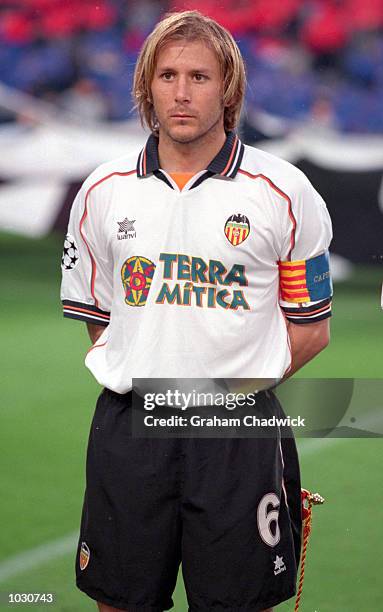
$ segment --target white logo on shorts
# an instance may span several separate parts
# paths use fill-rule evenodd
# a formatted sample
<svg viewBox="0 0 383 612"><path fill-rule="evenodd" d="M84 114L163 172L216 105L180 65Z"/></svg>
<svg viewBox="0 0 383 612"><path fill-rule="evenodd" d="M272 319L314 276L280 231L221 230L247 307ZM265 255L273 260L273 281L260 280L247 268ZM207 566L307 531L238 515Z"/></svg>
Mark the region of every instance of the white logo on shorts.
<svg viewBox="0 0 383 612"><path fill-rule="evenodd" d="M283 560L283 558L282 556L280 557L277 555L275 560L273 561L274 565L274 575L277 575L284 571L286 571L286 566Z"/></svg>

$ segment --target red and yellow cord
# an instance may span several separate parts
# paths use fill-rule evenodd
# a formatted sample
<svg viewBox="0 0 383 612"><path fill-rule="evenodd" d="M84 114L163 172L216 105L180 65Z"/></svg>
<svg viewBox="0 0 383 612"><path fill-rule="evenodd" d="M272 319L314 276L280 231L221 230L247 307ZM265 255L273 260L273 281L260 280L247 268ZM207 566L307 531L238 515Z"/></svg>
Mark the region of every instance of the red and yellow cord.
<svg viewBox="0 0 383 612"><path fill-rule="evenodd" d="M312 524L312 506L322 504L324 503L324 499L317 493L312 493L305 489L301 489L303 531L303 536L301 560L300 575L296 599L294 612L298 612L303 588L306 558L309 535L310 535Z"/></svg>

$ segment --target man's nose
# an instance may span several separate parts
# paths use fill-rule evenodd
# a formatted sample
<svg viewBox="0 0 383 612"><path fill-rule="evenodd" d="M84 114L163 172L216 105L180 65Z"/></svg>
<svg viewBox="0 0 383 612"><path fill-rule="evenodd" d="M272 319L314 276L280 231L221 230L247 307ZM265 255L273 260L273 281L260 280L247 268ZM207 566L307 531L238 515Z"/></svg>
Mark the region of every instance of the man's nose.
<svg viewBox="0 0 383 612"><path fill-rule="evenodd" d="M176 102L190 102L191 97L190 86L188 83L187 78L181 76L176 80L175 99Z"/></svg>

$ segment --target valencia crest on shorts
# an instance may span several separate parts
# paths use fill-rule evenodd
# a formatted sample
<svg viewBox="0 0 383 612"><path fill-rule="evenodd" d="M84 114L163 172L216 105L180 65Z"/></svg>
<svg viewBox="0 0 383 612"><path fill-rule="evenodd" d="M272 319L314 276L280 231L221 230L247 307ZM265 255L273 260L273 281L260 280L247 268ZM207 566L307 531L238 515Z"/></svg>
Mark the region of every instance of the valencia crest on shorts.
<svg viewBox="0 0 383 612"><path fill-rule="evenodd" d="M227 238L232 245L236 246L240 244L245 241L248 236L250 232L250 226L249 219L245 215L237 213L230 216L226 222L224 231Z"/></svg>
<svg viewBox="0 0 383 612"><path fill-rule="evenodd" d="M77 247L74 239L71 234L67 234L64 241L64 246L63 253L61 261L61 266L62 270L71 270L75 268L77 264L79 259L79 255Z"/></svg>
<svg viewBox="0 0 383 612"><path fill-rule="evenodd" d="M82 542L81 545L79 557L79 561L80 569L83 571L87 566L89 562L90 556L90 552L89 548L85 542Z"/></svg>
<svg viewBox="0 0 383 612"><path fill-rule="evenodd" d="M146 302L150 288L155 269L155 264L147 258L140 256L133 256L126 260L123 265L121 271L121 278L125 293L125 303L130 306L144 306Z"/></svg>

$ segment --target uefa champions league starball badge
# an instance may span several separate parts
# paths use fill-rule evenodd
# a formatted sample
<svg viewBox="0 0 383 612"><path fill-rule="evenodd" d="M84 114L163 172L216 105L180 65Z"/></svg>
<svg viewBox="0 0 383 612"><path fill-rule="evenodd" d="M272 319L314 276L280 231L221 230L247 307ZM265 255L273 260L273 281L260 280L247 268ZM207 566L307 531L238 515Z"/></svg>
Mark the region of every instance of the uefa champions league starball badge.
<svg viewBox="0 0 383 612"><path fill-rule="evenodd" d="M72 235L67 234L65 238L63 252L61 262L61 267L63 271L69 270L73 270L76 266L79 260L79 255L77 247L74 239Z"/></svg>

